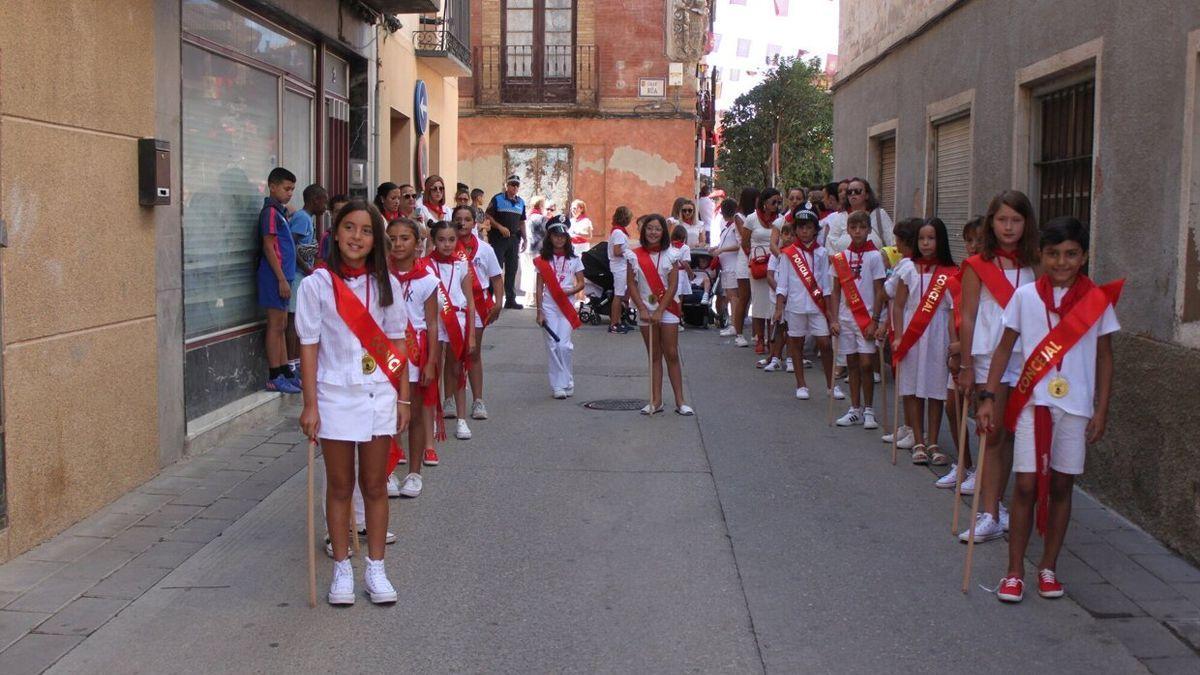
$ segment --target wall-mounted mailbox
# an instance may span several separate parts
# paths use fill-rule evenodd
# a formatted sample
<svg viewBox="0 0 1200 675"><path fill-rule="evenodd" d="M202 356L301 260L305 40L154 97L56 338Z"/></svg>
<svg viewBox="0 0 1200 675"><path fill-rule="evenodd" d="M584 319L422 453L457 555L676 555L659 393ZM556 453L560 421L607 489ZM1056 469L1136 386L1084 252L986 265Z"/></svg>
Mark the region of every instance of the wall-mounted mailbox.
<svg viewBox="0 0 1200 675"><path fill-rule="evenodd" d="M168 140L149 138L140 138L138 142L139 192L139 204L146 206L169 205L171 201L170 144Z"/></svg>

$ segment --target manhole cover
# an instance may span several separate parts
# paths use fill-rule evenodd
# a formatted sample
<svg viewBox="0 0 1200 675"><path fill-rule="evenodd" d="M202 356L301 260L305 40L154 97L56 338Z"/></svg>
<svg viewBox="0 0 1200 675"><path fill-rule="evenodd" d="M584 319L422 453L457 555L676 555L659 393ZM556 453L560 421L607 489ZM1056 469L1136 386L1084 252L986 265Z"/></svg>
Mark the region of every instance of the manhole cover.
<svg viewBox="0 0 1200 675"><path fill-rule="evenodd" d="M613 411L637 411L647 405L649 401L642 399L603 399L584 403L583 407L594 410Z"/></svg>

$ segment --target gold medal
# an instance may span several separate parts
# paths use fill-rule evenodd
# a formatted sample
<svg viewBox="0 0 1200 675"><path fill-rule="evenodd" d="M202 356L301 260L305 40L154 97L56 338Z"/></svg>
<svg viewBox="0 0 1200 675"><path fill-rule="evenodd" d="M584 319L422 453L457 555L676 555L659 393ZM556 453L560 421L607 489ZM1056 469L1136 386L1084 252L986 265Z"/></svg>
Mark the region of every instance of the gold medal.
<svg viewBox="0 0 1200 675"><path fill-rule="evenodd" d="M362 364L362 372L368 375L373 373L377 369L377 364L372 355L364 351L361 362Z"/></svg>
<svg viewBox="0 0 1200 675"><path fill-rule="evenodd" d="M1062 398L1068 395L1070 387L1067 380L1060 375L1051 379L1047 386L1048 391L1051 396L1055 398Z"/></svg>

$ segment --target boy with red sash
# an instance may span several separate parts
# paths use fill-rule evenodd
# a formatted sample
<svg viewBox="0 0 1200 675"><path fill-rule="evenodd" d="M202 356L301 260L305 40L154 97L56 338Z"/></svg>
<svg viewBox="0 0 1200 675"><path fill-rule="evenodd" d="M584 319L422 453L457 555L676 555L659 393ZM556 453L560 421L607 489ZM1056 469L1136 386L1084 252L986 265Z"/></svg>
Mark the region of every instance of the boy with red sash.
<svg viewBox="0 0 1200 675"><path fill-rule="evenodd" d="M832 301L828 309L831 335L838 337L838 353L846 357L851 395L851 405L847 413L837 420L837 426L846 427L861 424L867 429L878 428L872 405L874 362L876 347L872 337L876 332L876 322L872 317L879 315L884 297L883 285L886 269L882 255L869 239L870 221L866 211L857 211L848 216L847 230L852 240L848 249L832 257L830 269Z"/></svg>
<svg viewBox="0 0 1200 675"><path fill-rule="evenodd" d="M535 322L542 327L548 354L548 374L553 398L564 399L575 394L572 368L573 352L572 332L582 325L570 298L583 287L583 262L575 255L565 215L557 215L548 221L547 233L538 256L532 260L538 275L536 287L537 309Z"/></svg>
<svg viewBox="0 0 1200 675"><path fill-rule="evenodd" d="M818 225L817 213L807 209L800 209L793 218L793 230L797 242L781 250L781 261L776 271L776 304L774 322L786 321L789 353L798 358L802 355L804 340L809 336L815 340L824 368L828 394L839 401L846 396L833 383L832 372L833 364L826 297L830 294L829 257L825 248L817 243ZM795 397L800 400L808 400L810 395L801 366L794 369L797 387Z"/></svg>
<svg viewBox="0 0 1200 675"><path fill-rule="evenodd" d="M1089 229L1071 216L1053 219L1040 230L1041 259L1044 275L1036 283L1017 288L1004 313L1005 330L990 371L987 387L978 395L982 402L976 415L982 433L992 431L998 412L993 401L1003 373L1005 361L1019 338L1027 355L1004 412L1004 424L1015 437L1014 464L1017 477L1012 499L1008 570L996 593L1003 602L1020 602L1024 591L1024 561L1036 502L1036 525L1045 540L1038 573L1038 592L1043 598L1061 598L1064 589L1056 576L1056 562L1069 524L1074 477L1083 472L1086 444L1098 442L1105 430L1113 376L1111 334L1121 329L1114 311L1124 280L1098 286L1080 272L1088 260Z"/></svg>
<svg viewBox="0 0 1200 675"><path fill-rule="evenodd" d="M473 272L471 276L472 294L476 311L474 320L475 338L467 373L472 395L471 418L479 420L487 419L488 415L483 396L482 344L485 328L498 318L503 304L504 290L502 270L492 246L475 235L474 211L470 206L460 205L453 208L451 219L457 229L458 241L454 254L462 261L469 263Z"/></svg>

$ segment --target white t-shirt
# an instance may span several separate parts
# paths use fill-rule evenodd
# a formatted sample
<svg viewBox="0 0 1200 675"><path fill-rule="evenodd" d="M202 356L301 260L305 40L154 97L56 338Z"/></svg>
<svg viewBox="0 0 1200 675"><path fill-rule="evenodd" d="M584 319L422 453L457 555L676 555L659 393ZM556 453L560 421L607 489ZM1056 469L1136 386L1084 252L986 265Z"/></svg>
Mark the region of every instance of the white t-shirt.
<svg viewBox="0 0 1200 675"><path fill-rule="evenodd" d="M665 249L649 255L654 264L665 287L671 271L678 266L679 258L679 250L669 246ZM648 282L645 277L637 260L637 255L633 249L628 249L626 255L627 262L635 274L639 290L643 300L650 309L657 309L657 299L653 296ZM673 290L667 287L668 292ZM678 291L678 285L674 291Z"/></svg>
<svg viewBox="0 0 1200 675"><path fill-rule="evenodd" d="M696 200L696 204L699 220L702 225L704 230L709 233L709 238L710 242L715 240L714 221L715 201L709 197L702 197Z"/></svg>
<svg viewBox="0 0 1200 675"><path fill-rule="evenodd" d="M610 233L608 243L608 255L610 271L614 276L626 273L627 265L625 254L629 249L629 239L626 233L618 229L614 228ZM616 246L623 246L623 253L617 256L614 252Z"/></svg>
<svg viewBox="0 0 1200 675"><path fill-rule="evenodd" d="M690 224L681 221L688 233L686 244L691 247L696 247L700 246L700 242L701 234L707 231L707 227L701 222Z"/></svg>
<svg viewBox="0 0 1200 675"><path fill-rule="evenodd" d="M584 272L583 260L578 256L569 257L554 255L549 262L561 287L566 290L575 286L575 274ZM544 313L558 315L562 314L550 293L548 284L544 284L543 293L540 306Z"/></svg>
<svg viewBox="0 0 1200 675"><path fill-rule="evenodd" d="M750 245L751 249L749 255L752 258L764 255L770 255L770 248L771 234L774 224L764 224L760 222L757 212L746 215L744 226L750 233Z"/></svg>
<svg viewBox="0 0 1200 675"><path fill-rule="evenodd" d="M431 273L426 275L408 282L397 280L400 290L400 296L404 299L407 312L407 317L414 329L418 331L427 329L428 323L425 313L425 301L438 290L438 279Z"/></svg>
<svg viewBox="0 0 1200 675"><path fill-rule="evenodd" d="M851 238L847 230L849 214L844 212L835 212L822 221L822 225L828 223L829 229L824 244L833 254L846 250L851 243ZM878 207L870 214L870 230L867 238L878 247L895 246L895 237L893 233L894 223L883 207Z"/></svg>
<svg viewBox="0 0 1200 675"><path fill-rule="evenodd" d="M809 293L807 287L796 271L790 257L785 255L781 258L776 274L776 294L786 296L786 311L794 313L822 313ZM831 293L828 255L823 247L818 247L810 254L802 250L798 252L805 260L822 295L827 296Z"/></svg>
<svg viewBox="0 0 1200 675"><path fill-rule="evenodd" d="M429 257L430 270L435 272L437 276L445 287L450 296L450 301L460 312L464 312L467 305L467 299L462 290L462 282L466 274L471 273L467 263L456 260L452 263L441 263Z"/></svg>
<svg viewBox="0 0 1200 675"><path fill-rule="evenodd" d="M418 202L415 213L419 221L422 225L426 225L431 220L435 222L442 221L449 221L451 216L453 206L442 206L441 215L437 214L422 201Z"/></svg>
<svg viewBox="0 0 1200 675"><path fill-rule="evenodd" d="M331 385L346 386L386 383L390 381L379 366L370 375L362 372L362 358L365 352L361 343L337 312L329 269L320 268L302 280L297 291L296 332L302 345L319 344L317 364L317 381ZM345 284L367 308L369 312L388 338L395 340L404 339L408 318L405 304L402 300L399 284L393 276L388 275L393 296L393 303L385 307L380 306L378 286L370 274L343 280Z"/></svg>
<svg viewBox="0 0 1200 675"><path fill-rule="evenodd" d="M1067 395L1062 398L1053 398L1046 387L1056 373L1051 369L1035 387L1029 405L1055 406L1070 414L1089 418L1093 416L1097 347L1098 337L1121 330L1113 307L1109 305L1099 319L1064 356L1057 374L1066 379L1069 386ZM1003 315L1004 326L1020 333L1020 342L1026 353L1036 347L1051 330L1047 322L1047 310L1037 291L1036 284L1025 284L1016 290ZM1059 303L1069 289L1054 287L1053 294L1055 304ZM1049 323L1056 327L1061 319L1051 312Z"/></svg>
<svg viewBox="0 0 1200 675"><path fill-rule="evenodd" d="M845 255L852 271L858 271L856 278L856 285L868 313L873 312L874 300L874 281L885 279L886 271L881 251L866 251L860 256L846 250ZM854 315L846 301L845 294L841 293L840 300L839 319L842 323L851 324L855 323ZM831 284L839 284L836 269L833 264L829 264L829 279Z"/></svg>
<svg viewBox="0 0 1200 675"><path fill-rule="evenodd" d="M502 274L502 269L492 246L477 236L477 247L475 256L472 262L476 276L486 292L491 286L491 278Z"/></svg>
<svg viewBox="0 0 1200 675"><path fill-rule="evenodd" d="M731 247L738 247L740 244L739 233L735 223L733 220L726 222L719 236L717 247L719 250ZM733 250L729 251L723 251L717 255L722 270L735 271L738 263L740 247Z"/></svg>
<svg viewBox="0 0 1200 675"><path fill-rule="evenodd" d="M990 355L994 352L1004 331L1004 310L990 292L985 284L980 280L981 289L975 321L971 353L973 356ZM1018 269L1003 270L1010 284L1019 288L1035 282L1034 270L1028 266ZM1015 356L1021 354L1019 341L1014 350ZM987 264L997 264L995 259Z"/></svg>
<svg viewBox="0 0 1200 675"><path fill-rule="evenodd" d="M691 293L691 284L687 275L682 268L683 263L690 263L691 259L691 250L690 245L686 244L675 249L679 260L680 270L678 285L680 295L687 295Z"/></svg>

